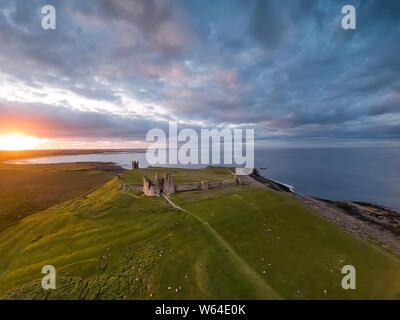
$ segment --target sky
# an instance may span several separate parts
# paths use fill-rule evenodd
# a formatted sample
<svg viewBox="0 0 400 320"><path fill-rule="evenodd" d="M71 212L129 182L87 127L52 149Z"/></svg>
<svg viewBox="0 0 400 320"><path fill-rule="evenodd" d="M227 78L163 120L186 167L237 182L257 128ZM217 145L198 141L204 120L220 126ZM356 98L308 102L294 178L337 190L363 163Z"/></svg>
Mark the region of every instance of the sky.
<svg viewBox="0 0 400 320"><path fill-rule="evenodd" d="M168 121L179 121L179 128L255 128L256 146L400 146L400 0L348 0L344 1L308 0L256 0L252 1L192 0L90 0L46 1L2 0L0 4L0 135L19 133L43 139L42 148L143 148L146 134L152 128L168 129ZM349 3L356 8L357 30L344 30L341 26L341 8ZM41 26L41 8L48 3L56 8L56 30L43 30Z"/></svg>

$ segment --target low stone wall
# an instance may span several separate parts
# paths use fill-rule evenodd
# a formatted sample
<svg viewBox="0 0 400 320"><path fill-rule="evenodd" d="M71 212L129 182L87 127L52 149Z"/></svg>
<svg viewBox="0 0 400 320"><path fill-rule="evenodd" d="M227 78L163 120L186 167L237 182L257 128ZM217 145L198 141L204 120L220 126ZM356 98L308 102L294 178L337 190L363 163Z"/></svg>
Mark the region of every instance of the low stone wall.
<svg viewBox="0 0 400 320"><path fill-rule="evenodd" d="M202 185L201 182L186 182L188 183L183 183L175 186L175 190L178 192L191 191L196 190L200 190L202 189Z"/></svg>
<svg viewBox="0 0 400 320"><path fill-rule="evenodd" d="M208 189L211 189L221 187L221 181L216 181L212 182L208 182Z"/></svg>
<svg viewBox="0 0 400 320"><path fill-rule="evenodd" d="M122 189L125 190L129 191L130 190L143 190L143 186L141 185L132 185L124 183L122 185Z"/></svg>
<svg viewBox="0 0 400 320"><path fill-rule="evenodd" d="M241 184L239 177L235 176L234 178L229 180L215 181L209 182L206 180L204 180L200 182L188 182L180 184L175 186L175 191L177 192L181 192L199 190L204 190L217 188L224 187L239 185Z"/></svg>

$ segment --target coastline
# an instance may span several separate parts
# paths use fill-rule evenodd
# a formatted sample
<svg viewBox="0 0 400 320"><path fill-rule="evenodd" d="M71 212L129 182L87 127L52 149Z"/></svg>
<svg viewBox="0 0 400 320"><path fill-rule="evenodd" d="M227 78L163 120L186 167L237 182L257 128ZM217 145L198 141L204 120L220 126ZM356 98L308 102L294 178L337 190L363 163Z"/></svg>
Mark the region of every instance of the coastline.
<svg viewBox="0 0 400 320"><path fill-rule="evenodd" d="M99 170L106 171L110 171L119 174L124 172L128 170L120 166L113 162L75 162L75 164L84 164Z"/></svg>
<svg viewBox="0 0 400 320"><path fill-rule="evenodd" d="M284 184L281 183L273 180L271 180L261 175L257 169L254 169L253 173L250 176L255 180L268 186L272 189L277 191L281 191L291 193L293 193L293 189Z"/></svg>
<svg viewBox="0 0 400 320"><path fill-rule="evenodd" d="M400 255L400 213L390 209L377 205L369 203L353 201L335 201L297 194L284 185L275 181L269 179L261 176L256 169L250 177L254 180L274 190L284 193L301 202L327 219L339 225L348 231L358 235L360 237L373 242L379 246Z"/></svg>
<svg viewBox="0 0 400 320"><path fill-rule="evenodd" d="M4 163L7 161L20 160L25 159L55 156L81 155L94 154L116 153L139 152L145 152L144 149L55 149L51 149L47 150L19 150L15 151L5 150L0 150L0 162Z"/></svg>
<svg viewBox="0 0 400 320"><path fill-rule="evenodd" d="M245 179L252 183L257 187L267 187L276 191L284 193L301 202L327 219L339 225L348 231L357 234L363 238L373 242L382 247L400 255L400 213L382 206L364 202L352 201L335 201L309 196L305 196L295 193L290 186L267 178L263 176L255 169L253 173ZM5 161L12 160L22 159L26 157L33 157L63 155L68 155L125 152L131 151L140 152L140 150L124 150L119 150L39 150L27 152L19 152L12 154L16 157L10 159L10 155L8 151L4 151L0 152L0 163L7 165ZM101 162L90 161L86 162L74 162L77 164L84 164L100 170L113 172L118 175L128 170L113 162ZM3 159L7 153L9 157Z"/></svg>

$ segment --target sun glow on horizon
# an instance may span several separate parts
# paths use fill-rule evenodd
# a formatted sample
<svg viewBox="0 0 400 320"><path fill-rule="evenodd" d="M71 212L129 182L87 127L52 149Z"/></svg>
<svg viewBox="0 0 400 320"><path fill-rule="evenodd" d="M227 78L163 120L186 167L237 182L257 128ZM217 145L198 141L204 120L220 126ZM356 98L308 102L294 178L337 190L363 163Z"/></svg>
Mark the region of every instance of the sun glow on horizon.
<svg viewBox="0 0 400 320"><path fill-rule="evenodd" d="M10 134L12 135L8 135L0 136L0 150L16 151L23 150L29 150L33 149L45 141L47 139L42 139L35 137L22 135L20 134Z"/></svg>

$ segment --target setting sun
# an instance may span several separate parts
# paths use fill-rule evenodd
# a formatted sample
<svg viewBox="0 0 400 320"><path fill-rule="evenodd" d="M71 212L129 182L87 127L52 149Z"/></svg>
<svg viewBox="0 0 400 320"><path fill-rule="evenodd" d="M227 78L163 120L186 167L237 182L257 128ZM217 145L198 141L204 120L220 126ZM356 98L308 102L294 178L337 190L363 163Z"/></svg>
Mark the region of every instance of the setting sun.
<svg viewBox="0 0 400 320"><path fill-rule="evenodd" d="M12 135L0 136L0 150L28 150L33 149L43 142L43 139L38 138L36 137L26 136L18 134L14 134Z"/></svg>

